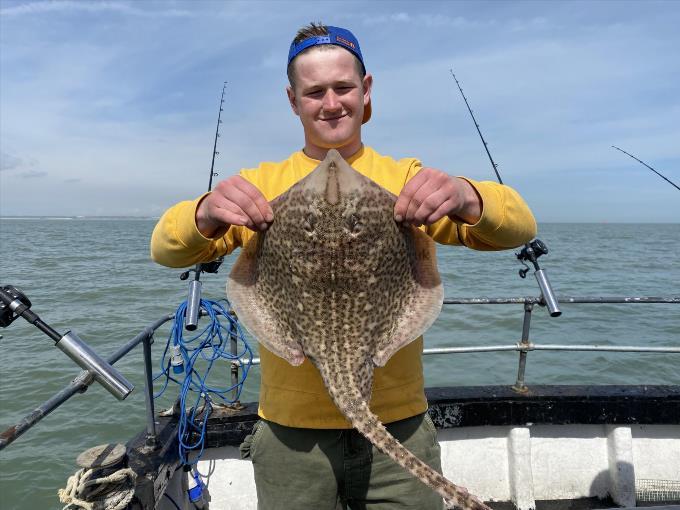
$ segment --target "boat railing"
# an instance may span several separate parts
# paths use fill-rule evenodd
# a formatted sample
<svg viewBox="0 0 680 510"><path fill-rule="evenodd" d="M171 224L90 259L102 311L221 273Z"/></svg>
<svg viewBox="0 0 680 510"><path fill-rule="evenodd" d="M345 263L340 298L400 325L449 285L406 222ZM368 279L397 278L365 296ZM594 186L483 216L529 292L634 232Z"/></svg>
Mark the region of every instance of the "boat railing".
<svg viewBox="0 0 680 510"><path fill-rule="evenodd" d="M515 391L522 393L528 391L525 381L525 373L528 353L532 351L595 351L618 352L680 353L680 346L658 346L652 347L639 345L627 346L620 345L574 344L537 344L529 340L532 313L536 305L545 306L542 297L514 297L510 298L446 298L443 305L522 305L524 312L521 340L513 344L480 346L442 347L425 349L423 354L430 355L508 351L519 351L517 379L512 387ZM156 446L156 419L154 405L151 348L155 331L167 322L174 318L174 313L162 317L147 327L106 359L110 364L114 364L128 354L139 344L143 344L147 444L151 447ZM77 393L83 393L94 381L94 375L88 371L83 371L69 384L17 423L0 434L0 451L6 447ZM680 304L680 297L565 297L558 297L560 304ZM236 388L239 378L239 364L247 360L236 360L232 362L231 373L232 385ZM232 353L237 354L237 331L233 324L230 329ZM260 362L259 358L253 358L252 364L256 365Z"/></svg>
<svg viewBox="0 0 680 510"><path fill-rule="evenodd" d="M425 348L422 354L427 355L514 351L519 351L517 378L512 388L516 391L523 392L528 391L525 381L527 354L531 351L591 351L624 352L671 353L680 353L680 346L638 346L583 344L537 344L530 341L529 336L533 309L536 305L545 306L545 302L542 297L479 298L444 298L443 305L523 305L524 311L521 340L513 344L499 345ZM577 297L563 296L558 298L559 304L680 304L680 297ZM260 358L253 358L252 364L260 364Z"/></svg>

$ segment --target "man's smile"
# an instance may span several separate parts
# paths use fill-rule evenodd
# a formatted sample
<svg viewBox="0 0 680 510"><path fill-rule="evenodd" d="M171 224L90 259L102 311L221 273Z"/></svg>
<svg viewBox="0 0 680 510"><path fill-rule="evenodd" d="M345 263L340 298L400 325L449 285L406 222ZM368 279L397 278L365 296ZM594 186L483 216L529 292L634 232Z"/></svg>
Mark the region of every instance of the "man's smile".
<svg viewBox="0 0 680 510"><path fill-rule="evenodd" d="M342 114L342 115L331 117L327 117L321 118L318 120L327 121L336 121L341 119L347 116L347 114Z"/></svg>

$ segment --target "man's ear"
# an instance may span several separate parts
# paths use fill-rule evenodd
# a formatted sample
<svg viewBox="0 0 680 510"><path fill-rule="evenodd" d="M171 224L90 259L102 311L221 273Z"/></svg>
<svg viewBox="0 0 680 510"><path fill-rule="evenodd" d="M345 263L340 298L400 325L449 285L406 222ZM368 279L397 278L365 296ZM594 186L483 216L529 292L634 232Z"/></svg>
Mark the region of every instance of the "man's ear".
<svg viewBox="0 0 680 510"><path fill-rule="evenodd" d="M364 98L363 99L365 107L370 101L370 97L372 88L373 78L371 74L367 73L364 77L362 81Z"/></svg>
<svg viewBox="0 0 680 510"><path fill-rule="evenodd" d="M294 113L299 116L299 115L295 94L293 89L291 86L287 86L286 91L290 105Z"/></svg>

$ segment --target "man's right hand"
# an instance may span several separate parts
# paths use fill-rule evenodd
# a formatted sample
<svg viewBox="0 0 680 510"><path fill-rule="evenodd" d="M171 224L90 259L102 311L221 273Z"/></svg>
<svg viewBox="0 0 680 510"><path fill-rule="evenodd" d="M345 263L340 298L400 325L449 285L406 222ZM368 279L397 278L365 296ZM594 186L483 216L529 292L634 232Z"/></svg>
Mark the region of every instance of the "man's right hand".
<svg viewBox="0 0 680 510"><path fill-rule="evenodd" d="M219 182L213 191L204 197L199 204L196 211L196 224L199 230L205 237L212 238L220 237L225 234L231 225L238 225L245 226L255 231L265 231L273 220L273 212L268 202L258 189L239 175L235 175Z"/></svg>

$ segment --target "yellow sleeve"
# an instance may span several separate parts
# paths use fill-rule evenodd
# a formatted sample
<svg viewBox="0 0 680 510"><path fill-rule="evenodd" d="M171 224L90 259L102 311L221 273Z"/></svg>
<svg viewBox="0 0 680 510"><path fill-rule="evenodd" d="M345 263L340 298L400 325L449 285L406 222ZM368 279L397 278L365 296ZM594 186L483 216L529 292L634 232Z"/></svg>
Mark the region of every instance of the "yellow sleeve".
<svg viewBox="0 0 680 510"><path fill-rule="evenodd" d="M465 178L475 189L482 200L482 214L477 224L456 223L445 217L433 224L425 228L426 233L438 243L451 245L456 244L463 245L472 249L489 251L513 248L526 243L536 235L537 227L533 214L526 203L516 191L510 187L489 181L475 181L471 179ZM407 181L415 175L423 166L417 161L410 168Z"/></svg>
<svg viewBox="0 0 680 510"><path fill-rule="evenodd" d="M152 260L162 265L170 267L187 267L200 262L209 262L223 255L230 253L238 246L242 246L241 227L232 226L224 236L213 239L207 238L201 234L196 225L195 218L196 208L204 195L192 201L183 201L173 206L164 213L155 227L151 239L150 251Z"/></svg>

